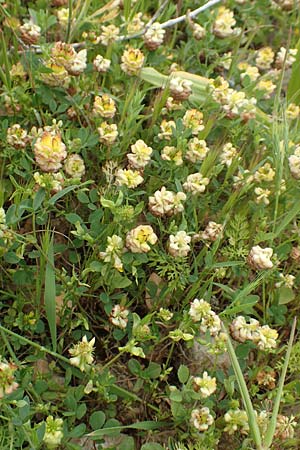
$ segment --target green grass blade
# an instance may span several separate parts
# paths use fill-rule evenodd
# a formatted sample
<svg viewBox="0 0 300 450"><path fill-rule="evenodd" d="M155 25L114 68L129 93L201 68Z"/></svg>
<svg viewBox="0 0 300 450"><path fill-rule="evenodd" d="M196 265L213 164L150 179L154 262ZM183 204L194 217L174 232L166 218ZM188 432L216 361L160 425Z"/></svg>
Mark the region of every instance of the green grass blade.
<svg viewBox="0 0 300 450"><path fill-rule="evenodd" d="M291 352L295 335L296 326L297 322L297 318L295 316L292 327L289 341L286 355L282 371L279 382L278 390L274 404L272 416L266 433L264 445L265 448L269 448L271 446L273 438L275 431L278 413L281 399L287 370Z"/></svg>
<svg viewBox="0 0 300 450"><path fill-rule="evenodd" d="M298 106L300 103L300 78L299 74L300 68L300 38L298 42L296 49L298 50L296 60L293 65L292 67L292 71L288 85L287 92L287 96L288 102L293 102L297 104Z"/></svg>
<svg viewBox="0 0 300 450"><path fill-rule="evenodd" d="M279 224L275 229L273 238L274 238L278 237L287 226L300 212L300 203L297 201L294 205L285 216Z"/></svg>
<svg viewBox="0 0 300 450"><path fill-rule="evenodd" d="M55 273L54 260L53 239L53 235L49 243L47 254L47 260L45 272L45 289L44 298L46 315L49 326L51 338L52 343L53 351L56 352L57 333L56 320L56 296Z"/></svg>
<svg viewBox="0 0 300 450"><path fill-rule="evenodd" d="M244 377L241 369L233 346L230 338L226 329L223 324L223 330L227 336L227 347L231 362L236 378L243 401L247 415L251 434L254 441L256 445L257 450L262 450L262 441L260 431L257 422L256 417Z"/></svg>

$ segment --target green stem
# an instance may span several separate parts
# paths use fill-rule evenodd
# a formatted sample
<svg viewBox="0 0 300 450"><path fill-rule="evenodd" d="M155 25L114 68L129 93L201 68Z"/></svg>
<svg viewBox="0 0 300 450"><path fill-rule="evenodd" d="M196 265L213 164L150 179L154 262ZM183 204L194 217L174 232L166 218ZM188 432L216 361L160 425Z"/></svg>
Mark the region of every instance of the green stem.
<svg viewBox="0 0 300 450"><path fill-rule="evenodd" d="M68 0L68 20L66 34L66 42L69 43L70 39L71 32L72 16L72 6L73 1L72 0Z"/></svg>
<svg viewBox="0 0 300 450"><path fill-rule="evenodd" d="M248 419L251 434L254 441L258 450L267 450L262 447L262 441L260 431L257 422L254 410L246 383L241 369L233 346L230 338L226 329L222 323L223 330L227 336L227 343L228 351L233 369L235 373L236 378L246 411Z"/></svg>
<svg viewBox="0 0 300 450"><path fill-rule="evenodd" d="M12 336L21 341L37 349L42 352L48 353L49 354L55 358L59 359L64 362L70 365L70 363L69 359L55 352L50 350L45 347L22 336L0 325L0 331L2 331L7 334Z"/></svg>
<svg viewBox="0 0 300 450"><path fill-rule="evenodd" d="M279 382L278 390L274 404L272 416L268 427L264 441L264 445L267 450L271 446L273 438L275 431L278 413L284 385L284 383L287 371L293 344L296 329L297 319L295 316L293 323L289 340L288 347L282 371Z"/></svg>
<svg viewBox="0 0 300 450"><path fill-rule="evenodd" d="M104 370L108 368L109 367L122 356L125 351L121 351L108 362L103 366L102 365L102 370Z"/></svg>

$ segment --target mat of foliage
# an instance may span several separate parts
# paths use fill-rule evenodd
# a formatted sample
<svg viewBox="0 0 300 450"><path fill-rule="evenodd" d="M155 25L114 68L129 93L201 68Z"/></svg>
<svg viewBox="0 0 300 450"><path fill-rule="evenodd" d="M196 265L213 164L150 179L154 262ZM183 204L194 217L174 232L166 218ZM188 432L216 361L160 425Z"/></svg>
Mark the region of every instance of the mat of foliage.
<svg viewBox="0 0 300 450"><path fill-rule="evenodd" d="M0 0L0 265L0 448L5 449L100 449L143 450L286 449L299 449L300 347L291 325L299 312L300 212L300 81L299 0L232 0L224 1L100 0Z"/></svg>

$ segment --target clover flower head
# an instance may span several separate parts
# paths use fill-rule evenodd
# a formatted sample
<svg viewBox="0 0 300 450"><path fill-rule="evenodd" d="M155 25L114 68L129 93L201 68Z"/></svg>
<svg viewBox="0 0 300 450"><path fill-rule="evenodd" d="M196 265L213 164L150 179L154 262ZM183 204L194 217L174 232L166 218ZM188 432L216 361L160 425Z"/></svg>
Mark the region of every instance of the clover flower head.
<svg viewBox="0 0 300 450"><path fill-rule="evenodd" d="M291 48L287 50L285 47L281 47L276 56L275 64L278 69L282 68L284 64L286 69L291 67L296 60L296 58L298 50L295 48Z"/></svg>
<svg viewBox="0 0 300 450"><path fill-rule="evenodd" d="M296 179L300 179L300 155L294 154L292 154L288 159L289 164L289 168L293 177Z"/></svg>
<svg viewBox="0 0 300 450"><path fill-rule="evenodd" d="M36 185L46 189L50 191L52 193L56 193L62 190L64 182L64 178L62 174L60 172L56 173L44 173L40 174L39 172L35 172L33 176L35 181Z"/></svg>
<svg viewBox="0 0 300 450"><path fill-rule="evenodd" d="M101 33L99 37L99 41L102 45L107 46L111 44L118 38L120 31L120 29L116 26L112 24L105 26L103 25L101 28Z"/></svg>
<svg viewBox="0 0 300 450"><path fill-rule="evenodd" d="M206 34L206 32L205 28L201 26L201 25L197 23L193 23L192 26L193 37L197 40L200 40L204 38Z"/></svg>
<svg viewBox="0 0 300 450"><path fill-rule="evenodd" d="M124 307L124 306L118 304L113 307L113 308L110 314L109 319L111 323L119 328L124 329L126 328L128 321L129 310Z"/></svg>
<svg viewBox="0 0 300 450"><path fill-rule="evenodd" d="M161 132L158 134L158 138L161 139L163 139L170 140L173 134L173 129L176 130L176 125L174 121L172 120L168 121L165 119L162 120L160 127Z"/></svg>
<svg viewBox="0 0 300 450"><path fill-rule="evenodd" d="M265 99L269 99L276 88L276 84L273 83L272 80L268 79L261 79L256 85L256 89L263 92L264 94L263 98Z"/></svg>
<svg viewBox="0 0 300 450"><path fill-rule="evenodd" d="M182 101L188 99L188 98L192 92L192 83L190 80L186 80L179 77L172 77L170 83L170 93L174 100L177 101Z"/></svg>
<svg viewBox="0 0 300 450"><path fill-rule="evenodd" d="M37 25L32 22L33 21L29 21L20 26L20 36L22 40L26 44L30 45L35 44L37 43L41 35L41 28Z"/></svg>
<svg viewBox="0 0 300 450"><path fill-rule="evenodd" d="M145 34L144 35L144 41L147 48L151 51L156 50L163 42L165 34L165 30L162 28L160 23L156 22L154 22L147 30Z"/></svg>
<svg viewBox="0 0 300 450"><path fill-rule="evenodd" d="M256 57L255 62L258 69L265 70L269 70L274 60L275 53L273 51L271 47L263 47L256 52Z"/></svg>
<svg viewBox="0 0 300 450"><path fill-rule="evenodd" d="M88 342L86 335L82 337L82 341L78 343L73 345L73 346L69 351L72 357L70 359L70 363L84 372L87 371L94 360L93 354L94 350L95 337Z"/></svg>
<svg viewBox="0 0 300 450"><path fill-rule="evenodd" d="M224 417L225 423L226 421L226 426L224 429L224 431L231 435L238 431L239 431L243 434L248 434L249 430L249 427L247 415L246 411L245 411L238 408L234 409L231 409L225 413Z"/></svg>
<svg viewBox="0 0 300 450"><path fill-rule="evenodd" d="M13 363L9 363L4 360L0 356L0 399L16 390L19 385L18 384L15 380L15 376L14 374L17 368Z"/></svg>
<svg viewBox="0 0 300 450"><path fill-rule="evenodd" d="M168 252L174 257L183 257L187 256L191 249L190 247L191 237L187 235L188 234L184 231L179 231L174 235L170 235L169 240L168 248Z"/></svg>
<svg viewBox="0 0 300 450"><path fill-rule="evenodd" d="M204 129L203 117L203 113L200 111L196 109L191 109L186 111L183 117L183 125L187 128L191 129L193 135L198 135L198 133Z"/></svg>
<svg viewBox="0 0 300 450"><path fill-rule="evenodd" d="M272 264L271 258L273 254L273 249L271 248L263 248L258 245L253 247L252 248L248 257L248 262L251 267L258 270L271 269L273 266L273 262Z"/></svg>
<svg viewBox="0 0 300 450"><path fill-rule="evenodd" d="M99 138L100 142L106 145L111 145L114 143L118 136L118 132L117 125L115 124L110 124L106 121L101 123L100 127L98 127Z"/></svg>
<svg viewBox="0 0 300 450"><path fill-rule="evenodd" d="M183 185L184 190L191 193L192 195L196 195L205 191L206 187L209 183L210 180L202 175L200 172L195 172L197 173L189 174L187 178Z"/></svg>
<svg viewBox="0 0 300 450"><path fill-rule="evenodd" d="M13 125L7 129L7 140L8 144L15 148L20 149L25 148L28 141L28 135L26 130L22 128L20 124L15 124Z"/></svg>
<svg viewBox="0 0 300 450"><path fill-rule="evenodd" d="M258 169L254 174L254 180L257 182L272 182L275 176L275 172L270 163L266 163Z"/></svg>
<svg viewBox="0 0 300 450"><path fill-rule="evenodd" d="M201 408L192 410L191 415L190 422L192 426L196 429L201 432L208 430L209 426L211 426L212 425L214 421L213 417L210 413L210 411L208 407L203 407Z"/></svg>
<svg viewBox="0 0 300 450"><path fill-rule="evenodd" d="M54 135L49 132L44 131L41 136L37 138L33 148L36 162L43 171L48 172L54 172L58 170L62 167L62 161L67 157L66 147L64 143L62 142L60 134L54 134Z"/></svg>
<svg viewBox="0 0 300 450"><path fill-rule="evenodd" d="M164 185L161 189L156 191L153 196L149 196L149 209L153 215L158 216L170 216L178 213L183 211L184 209L183 203L186 199L186 195L182 192L175 193L171 191L168 191Z"/></svg>
<svg viewBox="0 0 300 450"><path fill-rule="evenodd" d="M286 111L286 117L291 120L294 120L298 118L300 114L300 107L294 103L290 103L287 108Z"/></svg>
<svg viewBox="0 0 300 450"><path fill-rule="evenodd" d="M220 332L221 328L221 321L219 317L214 311L210 310L206 315L202 317L200 324L200 331L204 333L209 332L211 336L215 336Z"/></svg>
<svg viewBox="0 0 300 450"><path fill-rule="evenodd" d="M230 332L232 337L237 341L242 343L247 340L251 340L253 341L258 339L259 337L260 323L255 319L251 318L248 324L243 316L239 316L233 320L230 326Z"/></svg>
<svg viewBox="0 0 300 450"><path fill-rule="evenodd" d="M75 154L71 154L66 158L65 162L64 167L65 172L71 177L81 179L85 173L85 165L83 160L81 156L77 154L73 153Z"/></svg>
<svg viewBox="0 0 300 450"><path fill-rule="evenodd" d="M202 234L202 239L208 240L212 242L216 241L221 235L222 237L223 229L223 225L212 221L210 221L206 227Z"/></svg>
<svg viewBox="0 0 300 450"><path fill-rule="evenodd" d="M258 348L262 350L269 350L275 348L276 348L277 344L278 332L274 329L270 328L268 325L264 325L258 329L259 335L256 340L255 338L255 343L257 343Z"/></svg>
<svg viewBox="0 0 300 450"><path fill-rule="evenodd" d="M99 115L104 118L113 118L116 112L116 106L114 101L108 94L104 94L101 96L95 96L95 97L93 105L93 113L95 116Z"/></svg>
<svg viewBox="0 0 300 450"><path fill-rule="evenodd" d="M121 260L121 256L124 252L125 251L123 239L119 236L117 235L111 235L113 236L107 238L107 246L105 250L105 252L100 252L100 256L104 261L105 262L110 262L113 264L114 268L121 272L123 271L123 264Z"/></svg>
<svg viewBox="0 0 300 450"><path fill-rule="evenodd" d="M132 153L127 153L127 158L131 166L138 169L142 169L150 162L153 149L144 142L143 140L139 139L132 145L131 146Z"/></svg>
<svg viewBox="0 0 300 450"><path fill-rule="evenodd" d="M221 6L217 11L217 16L214 22L213 27L213 31L216 36L221 38L225 38L230 36L235 33L234 32L233 28L236 23L236 21L234 18L234 13L230 10L227 8L223 6Z"/></svg>
<svg viewBox="0 0 300 450"><path fill-rule="evenodd" d="M268 189L264 189L259 187L256 187L254 190L255 195L256 193L256 203L260 204L261 203L266 204L264 205L269 205L270 202L269 197L271 193L272 192Z"/></svg>
<svg viewBox="0 0 300 450"><path fill-rule="evenodd" d="M161 153L161 158L164 160L174 162L176 166L179 166L183 164L182 153L182 151L173 146L164 146Z"/></svg>
<svg viewBox="0 0 300 450"><path fill-rule="evenodd" d="M211 310L210 304L203 299L199 299L195 298L191 303L189 311L189 315L195 323L196 322L200 322Z"/></svg>
<svg viewBox="0 0 300 450"><path fill-rule="evenodd" d="M136 13L128 23L127 26L127 31L128 35L133 34L138 32L142 29L144 25L144 21L142 19L142 15L144 15L140 12L138 13Z"/></svg>
<svg viewBox="0 0 300 450"><path fill-rule="evenodd" d="M96 56L93 62L93 65L96 71L100 73L106 73L109 69L111 64L111 60L105 58L101 55L100 54Z"/></svg>
<svg viewBox="0 0 300 450"><path fill-rule="evenodd" d="M209 150L205 140L200 140L196 137L193 138L188 141L188 149L185 155L185 158L191 162L194 163L204 160Z"/></svg>
<svg viewBox="0 0 300 450"><path fill-rule="evenodd" d="M193 377L192 380L193 384L193 388L195 391L200 393L202 398L207 398L215 392L217 387L216 384L216 378L214 377L210 377L206 371L204 371L202 375L202 377Z"/></svg>
<svg viewBox="0 0 300 450"><path fill-rule="evenodd" d="M58 447L60 445L63 438L63 419L59 418L54 419L52 415L51 415L47 417L46 422L46 427L44 437L43 436L43 441L49 449L54 449Z"/></svg>
<svg viewBox="0 0 300 450"><path fill-rule="evenodd" d="M119 186L125 186L129 188L134 188L141 184L144 180L142 176L140 175L139 171L130 169L118 169L115 176L116 178L116 185Z"/></svg>
<svg viewBox="0 0 300 450"><path fill-rule="evenodd" d="M133 229L128 232L126 238L126 246L131 252L136 253L148 253L151 249L150 245L155 245L158 239L157 236L150 225L140 225Z"/></svg>
<svg viewBox="0 0 300 450"><path fill-rule="evenodd" d="M143 65L145 57L141 50L132 47L128 47L123 53L122 57L121 58L122 61L121 68L126 74L131 75L137 75L140 71Z"/></svg>

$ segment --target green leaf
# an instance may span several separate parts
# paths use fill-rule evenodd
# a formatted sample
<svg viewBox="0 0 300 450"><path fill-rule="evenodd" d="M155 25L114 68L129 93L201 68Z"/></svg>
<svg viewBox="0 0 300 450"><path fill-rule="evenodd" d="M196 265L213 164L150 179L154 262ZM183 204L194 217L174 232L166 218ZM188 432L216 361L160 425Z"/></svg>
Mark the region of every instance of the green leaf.
<svg viewBox="0 0 300 450"><path fill-rule="evenodd" d="M104 424L106 419L105 413L102 411L96 411L90 416L89 423L93 430L96 430L102 427L103 427Z"/></svg>
<svg viewBox="0 0 300 450"><path fill-rule="evenodd" d="M162 450L164 449L160 444L156 443L148 443L143 445L142 444L141 450Z"/></svg>
<svg viewBox="0 0 300 450"><path fill-rule="evenodd" d="M76 222L78 222L82 223L82 219L81 218L78 214L73 213L69 213L65 215L66 220L72 224L76 224Z"/></svg>
<svg viewBox="0 0 300 450"><path fill-rule="evenodd" d="M44 296L45 306L46 315L49 326L52 344L53 349L56 353L57 341L56 314L56 295L55 274L54 261L53 240L53 236L52 236L48 247L46 268L45 271L45 292Z"/></svg>
<svg viewBox="0 0 300 450"><path fill-rule="evenodd" d="M293 65L291 74L288 85L287 92L287 98L289 102L292 102L298 105L300 105L300 75L299 77L300 69L300 40L299 40L296 48L298 49L296 60Z"/></svg>
<svg viewBox="0 0 300 450"><path fill-rule="evenodd" d="M251 401L249 392L246 384L245 379L240 366L233 346L230 338L227 331L222 324L222 328L225 333L227 337L227 347L229 355L231 362L243 401L247 415L251 435L258 449L262 449L262 441L261 436L253 406Z"/></svg>
<svg viewBox="0 0 300 450"><path fill-rule="evenodd" d="M46 194L44 189L39 189L34 197L33 202L33 208L35 212L41 205L44 199Z"/></svg>
<svg viewBox="0 0 300 450"><path fill-rule="evenodd" d="M285 356L283 369L279 380L279 384L276 397L274 402L272 416L270 420L264 440L264 448L268 448L271 446L276 427L278 413L282 396L284 385L284 383L288 367L289 362L294 340L297 322L297 318L295 316L293 323L290 335L287 351Z"/></svg>
<svg viewBox="0 0 300 450"><path fill-rule="evenodd" d="M87 435L90 437L97 440L97 439L101 438L106 435L110 435L125 429L131 429L142 430L146 431L158 429L168 427L172 424L164 422L146 421L142 421L134 424L121 426L122 425L118 425L111 427L106 427L95 431ZM107 424L113 420L112 418L111 420L107 422Z"/></svg>
<svg viewBox="0 0 300 450"><path fill-rule="evenodd" d="M68 437L77 438L82 437L84 434L86 430L86 425L82 423L77 426L74 427L70 432Z"/></svg>
<svg viewBox="0 0 300 450"><path fill-rule="evenodd" d="M82 187L92 183L92 181L88 181L80 185L74 185L68 186L61 191L57 193L49 200L49 204L52 205L53 205L60 199L70 192L78 188L82 188Z"/></svg>
<svg viewBox="0 0 300 450"><path fill-rule="evenodd" d="M186 383L188 381L189 377L189 371L188 367L184 365L180 365L180 366L177 373L179 381L182 383Z"/></svg>
<svg viewBox="0 0 300 450"><path fill-rule="evenodd" d="M279 304L286 304L294 300L295 298L295 294L293 290L293 289L290 288L285 286L281 286L278 291L279 297Z"/></svg>

